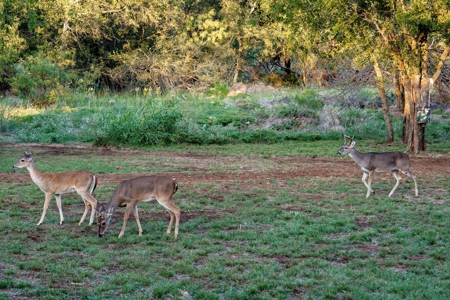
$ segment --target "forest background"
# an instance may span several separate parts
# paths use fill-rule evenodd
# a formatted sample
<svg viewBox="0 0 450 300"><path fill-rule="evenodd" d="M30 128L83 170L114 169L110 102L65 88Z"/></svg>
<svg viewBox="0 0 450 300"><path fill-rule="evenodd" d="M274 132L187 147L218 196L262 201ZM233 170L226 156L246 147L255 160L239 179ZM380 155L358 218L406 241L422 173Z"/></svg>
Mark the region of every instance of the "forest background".
<svg viewBox="0 0 450 300"><path fill-rule="evenodd" d="M3 91L22 97L36 107L50 107L68 98L76 91L92 92L105 91L159 95L172 91L226 93L228 87L239 82L261 82L276 87L286 86L301 87L321 86L338 87L341 93L334 94L337 99L362 87L377 87L381 100L388 141L393 141L394 135L388 106L394 104L403 118L402 140L407 146L407 151L417 153L426 149L425 132L427 120L420 117L430 106L430 97L435 102L447 102L448 82L446 63L450 47L450 14L448 1L344 1L340 0L298 1L230 1L163 1L125 0L119 1L5 0L0 3L0 66L1 70L0 87Z"/></svg>

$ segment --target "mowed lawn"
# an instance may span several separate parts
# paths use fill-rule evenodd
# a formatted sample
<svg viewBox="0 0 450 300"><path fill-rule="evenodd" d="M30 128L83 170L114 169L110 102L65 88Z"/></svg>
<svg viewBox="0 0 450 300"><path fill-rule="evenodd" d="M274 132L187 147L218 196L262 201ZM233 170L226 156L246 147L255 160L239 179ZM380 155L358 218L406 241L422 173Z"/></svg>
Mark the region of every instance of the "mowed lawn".
<svg viewBox="0 0 450 300"><path fill-rule="evenodd" d="M412 170L418 170L419 197L414 197L413 181L407 178L391 198L387 197L396 180L389 174L377 174L372 185L376 193L367 199L359 168L349 157L335 155L343 141L311 143L289 143L277 145L180 146L136 150L61 146L17 145L0 145L2 160L0 168L0 229L2 233L0 253L0 299L450 299L450 206L449 155L435 152L427 153L413 160ZM139 204L143 236L139 237L135 221L130 217L124 237L117 239L123 220L124 208L119 208L112 217L111 223L104 238L97 237L97 227L88 225L88 216L82 225L77 226L85 207L77 194L63 196L64 225L60 226L56 204L53 198L43 224L37 228L44 200L44 193L31 181L26 170L12 170L12 166L25 151L31 151L40 171L54 172L66 170L87 169L98 175L99 183L94 195L100 202L107 202L121 179L157 173L170 175L177 180L180 188L173 199L182 212L178 239L165 235L170 215L156 202ZM310 154L316 146L320 155Z"/></svg>

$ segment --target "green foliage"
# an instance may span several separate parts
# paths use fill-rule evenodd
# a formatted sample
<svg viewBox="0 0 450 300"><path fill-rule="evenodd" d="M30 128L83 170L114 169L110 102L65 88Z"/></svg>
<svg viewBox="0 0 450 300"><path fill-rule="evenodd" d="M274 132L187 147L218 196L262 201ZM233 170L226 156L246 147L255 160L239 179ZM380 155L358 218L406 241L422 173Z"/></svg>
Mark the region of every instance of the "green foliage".
<svg viewBox="0 0 450 300"><path fill-rule="evenodd" d="M31 104L42 107L52 105L58 102L61 97L66 96L67 92L66 86L70 80L69 75L47 59L40 55L35 56L29 56L23 61L16 65L16 71L14 75L9 81L13 91L21 97L29 99Z"/></svg>
<svg viewBox="0 0 450 300"><path fill-rule="evenodd" d="M111 110L105 110L101 112L98 122L97 134L94 141L94 145L130 145L139 146L162 145L178 141L177 122L182 116L176 107L159 107L151 102L144 104L140 103L136 106L132 105L119 107Z"/></svg>
<svg viewBox="0 0 450 300"><path fill-rule="evenodd" d="M215 83L212 88L210 88L205 91L205 95L219 97L224 97L228 94L229 90L227 86L223 85L224 84Z"/></svg>
<svg viewBox="0 0 450 300"><path fill-rule="evenodd" d="M17 141L29 143L92 143L99 145L155 146L180 143L202 145L223 145L233 143L266 143L270 144L291 141L340 140L342 132L359 140L385 140L386 132L384 120L381 109L371 109L349 108L344 104L323 102L314 91L288 91L284 90L277 95L240 95L233 98L222 98L198 97L191 95L177 95L154 97L132 94L108 95L97 98L92 94L73 94L58 105L48 109L28 108L23 102L8 98L0 98L0 139L4 141ZM427 140L434 143L447 141L449 137L449 130L446 113L442 112L427 125ZM396 141L401 139L402 119L392 116Z"/></svg>
<svg viewBox="0 0 450 300"><path fill-rule="evenodd" d="M316 110L319 109L323 108L324 104L320 100L320 99L319 95L317 91L313 89L303 89L299 94L294 97L294 101L301 107L304 107Z"/></svg>
<svg viewBox="0 0 450 300"><path fill-rule="evenodd" d="M1 72L0 77L0 86L4 87L6 82L5 81L14 71L14 65L20 57L21 53L26 47L26 41L20 34L19 28L20 26L20 18L18 15L18 8L14 9L14 4L3 1L0 4L0 34L1 38L0 49L0 68Z"/></svg>

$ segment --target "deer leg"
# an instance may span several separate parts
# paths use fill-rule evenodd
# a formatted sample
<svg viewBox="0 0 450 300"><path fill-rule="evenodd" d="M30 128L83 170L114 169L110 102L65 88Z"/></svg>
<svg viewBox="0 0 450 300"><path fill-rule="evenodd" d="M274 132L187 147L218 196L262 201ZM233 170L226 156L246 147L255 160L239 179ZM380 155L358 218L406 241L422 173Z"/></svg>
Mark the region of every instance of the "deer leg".
<svg viewBox="0 0 450 300"><path fill-rule="evenodd" d="M126 210L124 214L124 222L120 233L118 237L121 238L124 234L125 229L127 221L129 217L132 210L134 209L135 203L128 202L127 205Z"/></svg>
<svg viewBox="0 0 450 300"><path fill-rule="evenodd" d="M168 210L168 211L170 215L170 219L167 231L165 232L169 235L170 235L172 226L174 220L175 214L171 211Z"/></svg>
<svg viewBox="0 0 450 300"><path fill-rule="evenodd" d="M42 224L45 217L46 212L48 208L52 195L52 193L45 193L45 199L44 203L43 212L39 221L37 224L37 226L41 225Z"/></svg>
<svg viewBox="0 0 450 300"><path fill-rule="evenodd" d="M78 224L79 225L81 225L83 222L86 216L89 209L89 204L84 198L83 201L85 205L85 209L83 214Z"/></svg>
<svg viewBox="0 0 450 300"><path fill-rule="evenodd" d="M133 211L133 215L136 221L138 227L139 235L140 236L142 236L142 229L140 221L138 211L138 207L136 203L135 208Z"/></svg>
<svg viewBox="0 0 450 300"><path fill-rule="evenodd" d="M60 225L63 225L64 219L62 211L61 196L60 194L55 194L56 202L59 212L60 216Z"/></svg>
<svg viewBox="0 0 450 300"><path fill-rule="evenodd" d="M167 231L167 234L170 234L172 225L173 223L173 218L175 215L175 231L174 236L177 240L179 222L180 218L180 209L176 206L170 201L164 201L164 203L159 203L162 205L168 210L171 216L171 217Z"/></svg>
<svg viewBox="0 0 450 300"><path fill-rule="evenodd" d="M368 175L367 190L366 198L369 198L371 192L375 192L371 189L371 184L375 170L371 170L373 171L369 171Z"/></svg>
<svg viewBox="0 0 450 300"><path fill-rule="evenodd" d="M94 221L95 213L95 208L97 204L97 200L93 198L91 194L88 192L81 192L77 191L79 194L83 199L85 203L85 211L79 223L80 226L83 222L86 216L88 211L89 211L89 207L91 207L91 214L90 218L89 225L92 225Z"/></svg>
<svg viewBox="0 0 450 300"><path fill-rule="evenodd" d="M369 175L369 173L364 172L363 174L362 181L366 187L366 188L370 188L369 187L367 183L366 180ZM373 192L373 190L370 191Z"/></svg>
<svg viewBox="0 0 450 300"><path fill-rule="evenodd" d="M416 176L413 175L411 178L413 179L415 187L415 196L418 197L418 189L417 185Z"/></svg>
<svg viewBox="0 0 450 300"><path fill-rule="evenodd" d="M403 173L409 177L413 179L415 187L415 195L417 198L418 194L418 189L417 185L416 176L412 173L409 171L402 171L402 173Z"/></svg>
<svg viewBox="0 0 450 300"><path fill-rule="evenodd" d="M401 181L401 177L399 175L398 171L392 171L393 176L395 177L397 181L394 187L391 191L388 196L391 197L392 195L393 194L400 183Z"/></svg>
<svg viewBox="0 0 450 300"><path fill-rule="evenodd" d="M367 188L367 192L366 197L367 199L370 195L370 192L373 192L373 190L371 190L370 186L370 182L371 178L370 173L366 172L363 173L362 181L366 187ZM367 177L369 177L369 185L366 181Z"/></svg>

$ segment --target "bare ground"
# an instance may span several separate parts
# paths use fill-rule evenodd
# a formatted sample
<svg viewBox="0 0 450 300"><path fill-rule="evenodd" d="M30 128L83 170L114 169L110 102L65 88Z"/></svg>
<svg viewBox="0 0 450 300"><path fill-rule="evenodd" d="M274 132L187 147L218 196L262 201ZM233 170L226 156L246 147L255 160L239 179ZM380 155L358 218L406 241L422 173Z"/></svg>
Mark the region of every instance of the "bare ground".
<svg viewBox="0 0 450 300"><path fill-rule="evenodd" d="M179 172L163 173L174 178L180 183L189 187L203 183L216 183L232 181L245 187L250 183L272 180L284 181L297 178L342 178L362 175L361 169L347 156L325 157L318 158L301 156L295 157L261 158L272 168L254 167L259 158L250 159L236 156L226 156L203 154L165 152L157 154L160 159L162 155L166 161L171 161L188 166L186 172ZM33 150L39 149L49 155L72 155L79 156L81 160L85 154L92 153L102 156L117 156L127 158L139 154L151 160L155 153L132 150L54 145L32 145ZM420 178L450 175L450 155L438 154L426 154L424 155L411 157L411 169ZM144 174L140 173L98 174L99 185L106 184L116 184L125 179L129 179ZM31 181L28 172L12 172L0 172L0 182L14 183ZM222 170L218 173L214 173L214 168L209 167L211 163L230 166L227 170ZM390 175L378 173L376 177ZM16 147L13 145L5 147ZM232 166L239 166L234 168Z"/></svg>

